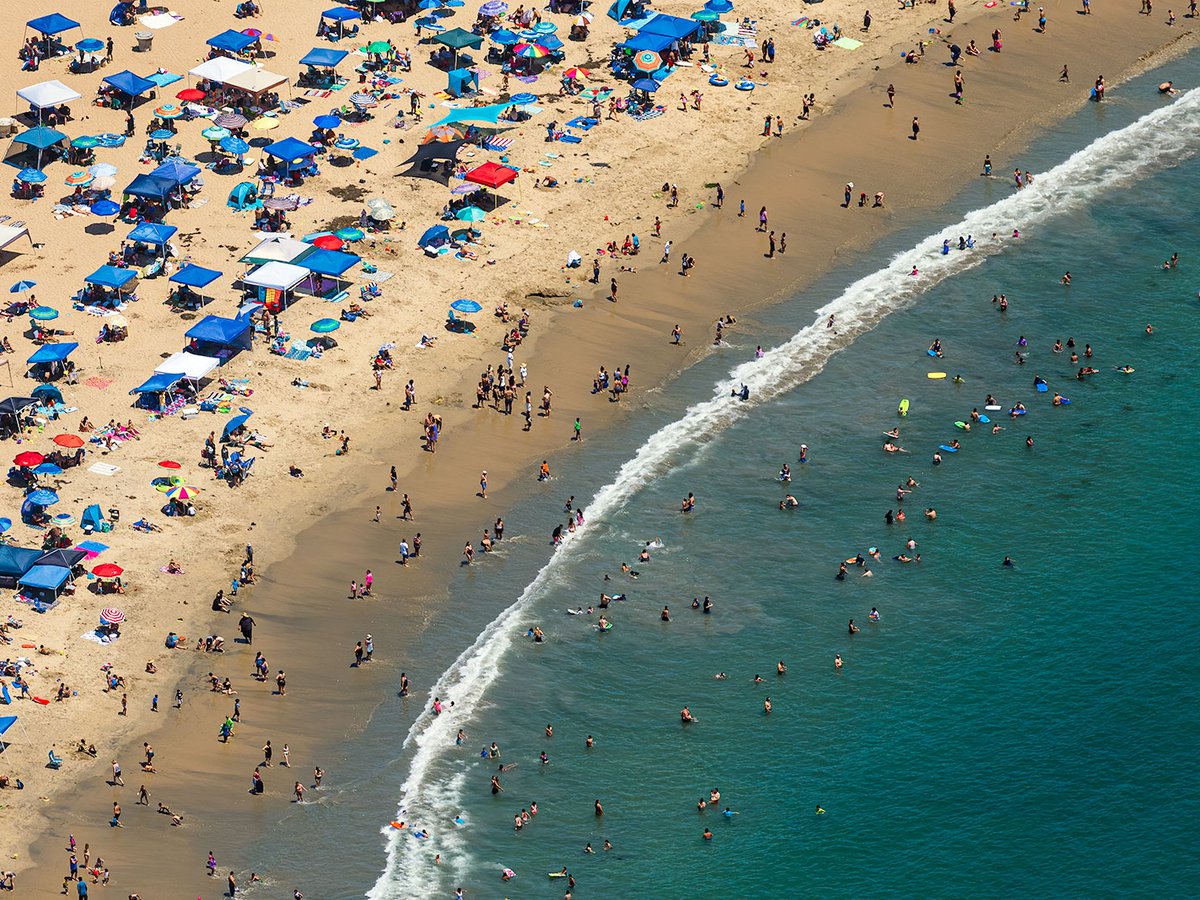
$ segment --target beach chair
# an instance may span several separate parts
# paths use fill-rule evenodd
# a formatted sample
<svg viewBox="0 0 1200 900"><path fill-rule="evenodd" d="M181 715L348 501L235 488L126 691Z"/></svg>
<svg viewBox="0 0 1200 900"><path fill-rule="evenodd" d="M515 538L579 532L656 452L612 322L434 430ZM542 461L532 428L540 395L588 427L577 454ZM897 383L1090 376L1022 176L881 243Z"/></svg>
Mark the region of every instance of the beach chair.
<svg viewBox="0 0 1200 900"><path fill-rule="evenodd" d="M48 753L48 759L47 768L58 770L62 764L62 759L56 755L52 748Z"/></svg>
<svg viewBox="0 0 1200 900"><path fill-rule="evenodd" d="M11 705L12 701L7 685L0 685L0 704L5 705Z"/></svg>

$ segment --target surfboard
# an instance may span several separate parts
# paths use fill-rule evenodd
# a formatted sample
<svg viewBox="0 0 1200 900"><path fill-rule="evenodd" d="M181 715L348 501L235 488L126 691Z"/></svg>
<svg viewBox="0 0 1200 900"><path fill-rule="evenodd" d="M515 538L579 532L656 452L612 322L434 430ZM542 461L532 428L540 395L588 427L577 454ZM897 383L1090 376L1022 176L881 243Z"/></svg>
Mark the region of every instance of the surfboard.
<svg viewBox="0 0 1200 900"><path fill-rule="evenodd" d="M943 372L931 372L926 374L928 379L937 380L943 379L947 377L947 373Z"/></svg>
<svg viewBox="0 0 1200 900"><path fill-rule="evenodd" d="M952 447L944 444L939 445L939 449L943 451L953 453L957 452L957 448Z"/></svg>
<svg viewBox="0 0 1200 900"><path fill-rule="evenodd" d="M979 423L984 424L990 424L991 421L989 417L981 414L978 419Z"/></svg>
<svg viewBox="0 0 1200 900"><path fill-rule="evenodd" d="M898 409L899 416L907 416L910 406L910 401L907 399L902 399L899 404Z"/></svg>
<svg viewBox="0 0 1200 900"><path fill-rule="evenodd" d="M992 404L994 405L989 405L985 406L986 410L994 412L1002 410L1002 406L996 404Z"/></svg>

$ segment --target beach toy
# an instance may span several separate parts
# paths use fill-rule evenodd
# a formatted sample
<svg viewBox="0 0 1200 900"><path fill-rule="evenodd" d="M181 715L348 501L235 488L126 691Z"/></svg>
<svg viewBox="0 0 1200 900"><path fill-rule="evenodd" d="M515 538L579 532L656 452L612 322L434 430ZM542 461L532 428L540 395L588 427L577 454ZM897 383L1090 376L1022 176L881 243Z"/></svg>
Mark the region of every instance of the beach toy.
<svg viewBox="0 0 1200 900"><path fill-rule="evenodd" d="M957 428L964 430L968 429L967 424L963 421L955 421L954 424Z"/></svg>
<svg viewBox="0 0 1200 900"><path fill-rule="evenodd" d="M709 79L709 84L716 87L723 87L729 85L729 80L717 74L713 74Z"/></svg>
<svg viewBox="0 0 1200 900"><path fill-rule="evenodd" d="M990 424L990 419L988 416L980 414L978 421L982 424Z"/></svg>
<svg viewBox="0 0 1200 900"><path fill-rule="evenodd" d="M740 91L752 91L756 88L754 82L743 79L736 83L735 88Z"/></svg>
<svg viewBox="0 0 1200 900"><path fill-rule="evenodd" d="M901 417L906 417L910 407L910 401L907 399L902 399L898 406L898 412Z"/></svg>
<svg viewBox="0 0 1200 900"><path fill-rule="evenodd" d="M997 404L994 404L985 406L985 409L993 412L1002 410L1001 406Z"/></svg>
<svg viewBox="0 0 1200 900"><path fill-rule="evenodd" d="M947 377L947 373L943 372L931 372L926 374L928 379L937 380L943 379Z"/></svg>
<svg viewBox="0 0 1200 900"><path fill-rule="evenodd" d="M957 448L944 444L939 445L939 449L945 452L953 453L957 452Z"/></svg>

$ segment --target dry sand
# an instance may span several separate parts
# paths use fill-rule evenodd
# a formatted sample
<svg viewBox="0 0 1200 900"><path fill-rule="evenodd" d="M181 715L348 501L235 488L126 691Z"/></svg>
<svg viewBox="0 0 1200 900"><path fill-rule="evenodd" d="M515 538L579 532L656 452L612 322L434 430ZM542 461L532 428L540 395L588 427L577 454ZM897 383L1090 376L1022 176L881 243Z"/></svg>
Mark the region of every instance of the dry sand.
<svg viewBox="0 0 1200 900"><path fill-rule="evenodd" d="M606 122L552 165L525 174L512 209L523 222L492 216L483 226L489 265L424 259L414 242L446 200L444 185L395 177L418 132L387 130L388 110L353 134L384 152L357 169L324 168L300 193L315 200L293 216L294 232L304 234L359 210L327 193L336 186L388 197L410 228L391 243L362 253L395 275L369 321L339 330L341 348L317 362L296 363L255 350L230 363L222 375L251 377L256 426L276 442L245 486L228 491L195 465L201 440L224 419L147 421L129 409L127 394L166 353L179 349L185 327L162 303L168 289L161 280L146 282L128 311L132 339L115 347L86 340L99 323L64 302L126 232L92 235L97 219L53 219L49 201L10 201L4 212L27 221L40 248L7 260L7 278L35 278L38 299L65 311L55 324L85 337L76 356L89 376L113 382L66 389L77 412L21 445L38 451L85 413L95 421L133 416L144 437L102 458L122 467L111 480L73 469L64 478L62 507L78 514L89 501L122 508L122 525L104 539L132 586L119 603L131 617L120 643L104 648L79 640L106 601L82 590L44 618L8 603L25 622L15 641L60 648L64 655L39 658L33 692L48 696L63 678L80 696L46 707L16 703L23 724L0 769L23 777L28 790L3 794L7 815L38 853L33 867L26 846L11 846L19 885L40 891L61 887L64 834L90 841L114 870L114 891L151 890L163 871L188 872L188 891L201 890L200 859L214 824L253 804L285 802L291 783L273 773L267 797L245 800L244 787L264 739L290 743L296 770L308 774L316 758L335 771L337 752L323 735L355 733L394 686L406 640L426 624L466 538L474 538L532 481L535 461L567 446L571 419L581 414L589 432L638 409L640 391L709 351L710 320L719 312L743 313L803 283L952 196L990 151L999 175L1021 163L1013 154L1036 129L1082 102L1099 58L1110 84L1151 50L1190 32L1126 11L1082 17L1063 9L1043 37L1005 9L961 8L952 39L986 45L993 26L1006 31L1004 53L966 60L967 104L953 107L946 49L936 42L920 66L893 65L938 18L938 7L877 11L869 38L858 33L861 10L840 2L811 8L867 43L857 51L814 51L809 36L763 4L739 5L779 47L768 86L748 95L708 87L694 71L669 79L663 100L696 86L705 93L703 113L672 111L650 122ZM151 54L130 53L133 29L109 29L100 8L80 11L86 35L117 37L116 61L99 75L67 76L60 60L5 80L12 89L57 76L89 97L101 75L125 68L187 70L205 38L233 25L253 24L281 36L270 69L293 75L325 3L294 4L279 22L269 1L265 18L234 23L231 4L190 2L175 7L185 20L156 34ZM502 360L499 323L482 314L475 338L441 332L446 302L458 296L531 307L534 338L516 356L530 365L530 388L555 387L555 421L520 434L519 419L469 409L479 369ZM256 644L290 676L287 699L248 679L250 650L237 645L222 658L163 650L165 632L236 634L236 618L213 626L208 601L235 571L247 540L266 575L238 598L257 620ZM224 208L225 194L239 179L206 174L205 207L171 213L195 262L234 273L236 257L254 243L248 220ZM560 267L569 248L584 255L634 230L644 243L637 276L620 274L620 303ZM165 519L148 484L163 457L177 458L204 492L196 521ZM133 807L142 740L159 749L153 796L189 814L182 830ZM618 409L589 396L591 371L616 357L634 360L634 395ZM213 751L214 732L233 699L206 693L202 681L209 669L233 678L247 713L235 744ZM530 164L546 151L541 123L587 111L575 101L554 100L517 138L510 157ZM687 283L656 265L661 245L650 237L655 214L664 220L663 236L699 259ZM775 228L789 231L788 255L768 261L750 218L766 202ZM370 390L369 355L382 340L395 340L402 353L381 394ZM586 47L568 44L568 63L604 58L618 27L601 16ZM120 129L119 114L78 104L68 135ZM417 450L420 416L432 407L446 418L446 435L435 457ZM416 525L396 523L397 498L383 492L391 463L418 506ZM111 661L129 680L131 715L118 718L119 696L103 693L99 665ZM366 631L383 647L375 664L351 675L340 663ZM377 600L353 606L343 599L348 580L369 566L377 572ZM394 565L396 541L419 530L426 540L421 562L404 571ZM336 307L306 298L284 316L295 334ZM885 210L840 209L841 186L888 195ZM118 185L135 175L141 139L99 157L121 166ZM341 459L318 434L325 422L354 436L354 453ZM444 86L444 74L418 63L404 83L429 93ZM292 113L271 136L304 135L319 102ZM409 27L370 24L365 35L411 46ZM129 787L117 792L103 784L113 754L120 754ZM397 412L406 378L415 377L421 402L410 414ZM785 139L757 137L767 111L784 116ZM166 528L162 536L139 535L126 526L144 512ZM188 668L185 716L169 711L174 685ZM796 123L802 91L819 96L814 122ZM491 473L487 509L474 499L475 475L485 465ZM657 190L665 180L680 185L682 205L670 210ZM205 149L194 122L180 127L186 153ZM742 51L717 47L713 58L735 74ZM549 171L565 183L556 191L533 190L532 179ZM435 350L404 352L422 332L440 335ZM105 825L115 795L126 811L123 831ZM67 761L57 774L41 768L52 742ZM724 183L727 209L716 214L706 183ZM70 752L80 736L97 743L97 762ZM236 303L229 288L206 311L229 315ZM173 555L188 574L172 578L157 571ZM666 346L676 321L689 337L683 349ZM905 140L913 114L924 124L919 144ZM60 163L49 168L48 195L69 170ZM8 335L20 355L31 346L11 325ZM897 109L883 106L889 80L897 86ZM694 4L664 3L663 11L688 15ZM1062 63L1070 64L1075 84L1056 82ZM384 527L369 522L376 502L384 506ZM162 711L153 722L148 698L157 691ZM288 462L304 468L304 480L287 478ZM29 546L37 537L18 526L17 542ZM140 674L149 658L159 661L158 675ZM548 91L557 81L544 75L532 90ZM289 386L297 376L313 382L307 391ZM53 10L53 4L36 3L29 16ZM744 197L749 218L733 216ZM551 227L529 228L531 214Z"/></svg>

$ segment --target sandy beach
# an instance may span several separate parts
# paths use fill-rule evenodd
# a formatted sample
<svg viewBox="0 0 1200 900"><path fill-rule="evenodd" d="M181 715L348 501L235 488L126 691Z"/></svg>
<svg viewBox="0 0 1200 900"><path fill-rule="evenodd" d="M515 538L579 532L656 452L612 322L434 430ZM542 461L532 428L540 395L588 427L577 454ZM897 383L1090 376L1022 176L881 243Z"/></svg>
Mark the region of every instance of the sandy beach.
<svg viewBox="0 0 1200 900"><path fill-rule="evenodd" d="M44 705L17 699L2 712L20 715L0 767L26 789L0 793L7 817L23 837L4 860L20 891L40 897L62 890L68 833L112 869L110 893L151 897L221 893L202 869L209 849L244 882L256 865L218 835L261 826L320 765L335 783L339 749L397 689L406 653L433 617L464 547L536 485L537 464L548 458L556 476L555 495L572 493L571 454L586 453L587 438L647 402L638 394L713 350L713 320L724 313L749 324L756 308L802 286L951 199L991 154L996 179L1009 178L1025 141L1085 100L1099 58L1110 90L1158 54L1192 49L1190 19L1170 29L1156 17L1099 9L1088 17L1058 6L1046 34L1035 33L1036 13L1014 23L1011 10L964 3L951 27L940 4L876 11L868 34L860 31L861 9L832 1L811 7L864 45L816 51L809 31L762 3L738 6L777 47L775 62L743 70L763 84L750 93L711 87L697 65L674 74L657 95L666 113L641 123L623 114L588 131L581 144L545 144L545 125L591 111L582 98L543 97L540 114L512 131L507 155L523 168L508 201L486 216L474 259L427 258L416 245L449 197L445 180L400 177L424 127L390 127L408 96L386 101L352 135L381 153L355 166L328 165L295 191L310 202L289 215L295 237L357 222L365 199L385 196L397 210L390 230L347 247L386 273L368 322L342 323L337 348L314 360L268 354L263 336L215 373L248 393L229 405L251 407L262 444L251 478L231 489L198 464L204 436L223 427L227 415L149 419L127 393L181 346L192 323L168 306L165 278L146 279L124 310L130 337L114 345L90 340L103 323L67 301L133 226L53 211L72 166L53 164L39 201L10 199L2 212L28 224L32 239L4 256L5 283L36 280L28 294L62 312L51 324L77 342L78 384L61 385L69 412L8 442L13 451L49 452L53 435L77 432L83 415L96 423L131 420L139 435L108 450L89 442L85 465L58 476L59 510L79 516L92 502L121 513L96 563L118 563L128 590L121 596L96 596L88 579L45 615L9 599L3 612L22 621L6 654L30 657L29 692L48 699L65 683L71 697ZM205 39L228 28L258 27L277 36L263 65L294 78L325 4L309 3L249 20L233 19L233 3L191 2L172 8L182 19L155 32L152 50L134 53L133 28L111 28L102 9L61 10L82 21L76 38L115 36L114 60L92 74L66 74L66 57L3 76L9 89L58 78L83 95L62 129L69 137L123 130L124 114L88 105L102 77L120 70L184 72L202 60ZM233 315L238 259L259 240L249 217L224 202L241 177L205 173L200 203L168 213L183 258L225 272L201 314ZM503 363L504 324L490 312L500 302L531 311L530 336L512 355L537 403L544 384L554 391L553 415L523 432L521 416L471 408L481 369ZM424 125L437 120L446 74L424 62L432 45L416 43L411 24L363 23L362 37L413 48L413 68L399 85L425 94ZM527 88L553 96L564 66L585 65L602 85L608 51L624 30L597 10L588 41L566 43L566 60ZM138 163L151 110L189 84L186 76L134 110L138 135L99 158L118 166L117 187L149 167ZM152 482L169 458L199 491L196 518L165 518ZM310 101L281 116L270 137L308 136L312 118L338 103L293 87L291 98ZM990 45L993 27L1005 30L1003 52L964 57L965 100L956 106L947 43ZM348 306L305 296L283 314L283 326L303 344L311 322ZM597 365L631 364L631 393L617 404L589 392ZM21 362L35 349L19 315L10 320L12 396L28 395ZM229 616L211 612L211 598L235 577L251 544L257 583L241 586ZM473 336L444 330L447 303L462 296L483 304ZM231 744L216 736L236 697L209 690L207 672L231 679L244 711ZM103 646L83 639L107 605L126 613L120 640ZM597 249L636 231L643 246L638 256L601 257L599 285L588 283ZM20 491L10 486L11 544L39 548L43 534L19 523ZM267 739L275 747L265 797L245 793ZM731 81L742 75L743 46L716 46L711 58ZM375 391L370 362L383 342L394 342L396 362ZM204 123L178 123L184 156L205 153ZM788 248L766 260L768 235L754 228L763 205ZM444 419L437 453L423 451L421 419L431 410ZM501 101L499 66L483 63L483 101ZM370 665L352 669L354 643L371 634L377 649ZM410 717L427 703L428 673L413 673ZM421 558L397 565L397 543L422 533ZM303 872L263 873L280 892L303 885ZM374 572L373 597L351 601L348 585ZM224 654L193 652L197 637L223 635ZM243 611L255 619L253 646L234 642ZM272 673L263 683L250 677L254 652L262 650ZM703 90L701 110L680 111L676 94ZM470 165L499 156L464 144L459 157ZM352 438L351 453L340 456L323 426ZM144 741L155 747L154 774L138 773ZM160 801L184 815L182 827L152 813ZM782 118L782 138L760 134L766 114ZM918 65L899 61L938 28ZM818 95L809 121L798 121L806 91ZM164 530L146 535L128 526L143 516ZM125 788L109 786L113 758L123 765ZM404 492L414 500L415 522L399 520ZM163 647L170 631L185 636L186 651ZM678 272L682 252L697 260L685 282ZM410 377L418 395L412 410L401 411ZM104 691L107 663L126 683ZM122 829L109 827L113 801L123 807ZM678 184L679 204L669 207L662 184ZM693 7L670 1L660 11L688 16ZM277 670L287 671L287 696L275 696ZM450 21L470 28L473 1ZM79 739L96 744L96 759L74 751ZM51 746L64 761L56 772L44 767ZM120 467L108 476L87 470L96 461ZM31 17L56 10L40 1L23 10ZM148 809L135 806L141 783L151 791ZM487 502L475 495L483 469L488 473ZM582 445L570 441L576 416L585 430ZM296 775L279 771L285 743ZM549 191L532 184L550 174L561 182ZM572 249L584 258L581 268L563 268ZM855 183L850 209L841 206L845 183ZM476 578L486 578L487 558L475 555ZM725 189L724 209L713 209L717 182ZM666 241L673 243L670 265L658 264ZM908 139L914 116L922 123L918 142ZM185 693L182 710L171 708L177 685ZM434 347L415 349L421 335L437 337ZM353 78L354 55L339 68ZM553 15L564 32L573 16ZM685 339L670 346L676 323Z"/></svg>

